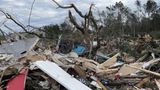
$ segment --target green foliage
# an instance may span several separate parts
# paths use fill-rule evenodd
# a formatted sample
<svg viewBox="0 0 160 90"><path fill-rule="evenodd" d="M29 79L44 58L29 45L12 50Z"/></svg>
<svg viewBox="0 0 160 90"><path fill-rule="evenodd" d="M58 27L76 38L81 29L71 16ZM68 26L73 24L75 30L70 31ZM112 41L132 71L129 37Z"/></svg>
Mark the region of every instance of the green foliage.
<svg viewBox="0 0 160 90"><path fill-rule="evenodd" d="M105 8L107 9L99 13L100 17L101 20L96 20L98 21L96 22L101 21L103 28L100 32L100 37L102 37L104 39L111 37L120 37L125 35L136 36L139 34L151 33L154 36L158 38L159 38L159 33L155 33L160 31L160 9L156 2L153 0L149 0L144 4L142 5L140 1L141 0L136 0L135 3L137 10L132 10L121 2L117 2L113 5ZM84 38L79 31L76 31L69 21L65 21L65 22L59 25L54 25L44 26L45 32L47 37L51 39L58 39L58 35L63 34L63 38L67 38L75 40L81 40Z"/></svg>
<svg viewBox="0 0 160 90"><path fill-rule="evenodd" d="M46 38L51 39L58 39L58 37L61 33L59 26L60 25L55 24L57 25L54 25L44 26L44 33L45 31Z"/></svg>
<svg viewBox="0 0 160 90"><path fill-rule="evenodd" d="M122 36L127 34L128 35L135 36L139 34L151 33L151 32L155 31L159 31L160 29L160 9L157 4L154 0L148 0L146 3L146 4L141 5L141 4L140 0L138 0L135 2L138 10L133 11L128 8L130 7L124 6L122 2L118 2L113 5L109 7L106 7L106 10L101 12L101 14L100 14L102 18L104 23L103 22L104 28L101 35L104 37L112 36L116 37L117 36Z"/></svg>

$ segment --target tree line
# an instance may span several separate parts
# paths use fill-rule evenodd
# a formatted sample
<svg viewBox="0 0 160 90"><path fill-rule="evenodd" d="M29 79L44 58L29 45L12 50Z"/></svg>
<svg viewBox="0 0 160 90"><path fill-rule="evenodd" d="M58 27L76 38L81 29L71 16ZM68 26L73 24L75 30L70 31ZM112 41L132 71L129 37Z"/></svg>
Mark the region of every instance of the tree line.
<svg viewBox="0 0 160 90"><path fill-rule="evenodd" d="M120 2L116 2L114 5L108 6L102 11L97 11L98 15L94 16L97 19L95 20L97 24L102 26L102 28L99 32L100 37L102 38L113 37L119 37L123 36L128 35L135 37L139 35L142 35L148 33L157 38L160 38L160 7L157 2L156 2L153 0L148 0L146 3L142 4L140 0L136 0L135 3L135 8L134 9L124 5L120 0ZM58 35L63 34L64 37L67 37L76 39L83 38L80 31L73 25L71 24L69 20L65 20L64 23L60 24L61 25L55 24L53 24L45 26L43 28L47 36L52 39L55 38L55 39L58 38ZM90 33L95 33L96 31L94 27L96 26L92 23L91 24L91 28L88 29L91 29L87 31ZM81 24L84 25L84 23Z"/></svg>

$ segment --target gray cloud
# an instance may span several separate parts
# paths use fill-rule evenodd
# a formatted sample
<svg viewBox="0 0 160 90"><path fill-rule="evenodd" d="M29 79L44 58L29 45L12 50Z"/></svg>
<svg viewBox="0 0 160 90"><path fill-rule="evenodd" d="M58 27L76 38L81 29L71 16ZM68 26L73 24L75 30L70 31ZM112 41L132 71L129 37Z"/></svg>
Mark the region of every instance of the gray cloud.
<svg viewBox="0 0 160 90"><path fill-rule="evenodd" d="M31 20L31 25L37 26L41 26L51 24L62 23L64 20L68 15L68 10L60 9L59 7L58 10L56 4L51 1L53 0L36 0L35 4L34 5ZM5 10L9 12L11 14L21 22L25 25L27 25L28 19L29 14L31 5L33 1L34 0L0 0L0 8ZM87 12L90 4L93 3L96 5L96 8L94 8L95 13L96 11L97 10L104 10L106 6L108 6L113 4L116 2L121 1L126 5L131 7L132 8L136 6L134 6L135 0L56 0L63 5L65 5L73 3L81 10L85 13ZM13 22L9 21L7 21L7 24L13 28L21 30L17 27L16 26ZM4 21L4 17L3 14L0 13L1 17L0 18L0 23L3 19ZM146 2L148 0L143 0L142 3ZM75 12L74 15L76 15ZM155 0L157 1L159 0Z"/></svg>

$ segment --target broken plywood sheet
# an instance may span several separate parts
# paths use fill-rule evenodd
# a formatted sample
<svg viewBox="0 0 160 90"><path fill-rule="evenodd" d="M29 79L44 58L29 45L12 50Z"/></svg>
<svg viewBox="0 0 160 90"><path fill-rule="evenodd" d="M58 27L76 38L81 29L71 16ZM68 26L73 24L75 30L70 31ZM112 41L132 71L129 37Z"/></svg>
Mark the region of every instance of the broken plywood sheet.
<svg viewBox="0 0 160 90"><path fill-rule="evenodd" d="M54 79L66 88L66 89L71 90L91 90L91 89L79 81L77 80L73 77L67 73L56 64L52 62L48 61L38 61L33 63L35 64L35 65L50 76L51 77Z"/></svg>
<svg viewBox="0 0 160 90"><path fill-rule="evenodd" d="M135 73L139 70L133 68L127 67L126 63L125 65L122 66L118 72L120 75L120 76L124 76L134 73ZM143 65L143 63L133 63L129 65L137 67L141 68Z"/></svg>
<svg viewBox="0 0 160 90"><path fill-rule="evenodd" d="M0 45L0 53L3 53L12 54L17 57L18 57L24 54L25 53L29 52L36 44L39 40L39 38L35 37L37 38L32 38L23 40L19 40L15 42L8 43Z"/></svg>
<svg viewBox="0 0 160 90"><path fill-rule="evenodd" d="M121 53L117 53L117 54L110 58L106 61L103 63L99 65L98 64L98 68L103 69L107 68L111 66L116 63L117 59L117 56L121 55L119 54Z"/></svg>

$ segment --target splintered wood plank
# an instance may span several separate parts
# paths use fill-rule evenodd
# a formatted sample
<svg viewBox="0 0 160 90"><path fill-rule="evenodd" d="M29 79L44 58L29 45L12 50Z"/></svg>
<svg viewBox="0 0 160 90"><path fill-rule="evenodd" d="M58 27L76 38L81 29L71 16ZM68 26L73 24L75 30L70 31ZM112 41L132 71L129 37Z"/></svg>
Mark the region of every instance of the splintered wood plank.
<svg viewBox="0 0 160 90"><path fill-rule="evenodd" d="M117 54L107 60L103 63L99 65L98 64L98 68L103 69L107 68L111 66L116 63L117 59L117 56L121 55L119 54L121 53L117 53Z"/></svg>
<svg viewBox="0 0 160 90"><path fill-rule="evenodd" d="M132 68L128 67L126 63L125 65L122 66L118 72L120 75L121 76L125 76L130 74L133 73L137 72L139 70ZM140 68L143 66L143 63L133 63L128 65L134 66Z"/></svg>
<svg viewBox="0 0 160 90"><path fill-rule="evenodd" d="M159 73L148 70L136 67L135 66L127 65L128 67L136 69L144 72L150 74L160 77L160 74Z"/></svg>

